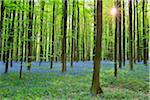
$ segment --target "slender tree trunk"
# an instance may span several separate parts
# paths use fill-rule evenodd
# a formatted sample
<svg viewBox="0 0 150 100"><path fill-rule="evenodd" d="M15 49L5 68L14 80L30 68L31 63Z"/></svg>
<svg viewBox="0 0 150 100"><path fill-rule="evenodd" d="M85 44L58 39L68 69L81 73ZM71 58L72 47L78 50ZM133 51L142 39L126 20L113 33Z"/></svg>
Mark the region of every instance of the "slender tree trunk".
<svg viewBox="0 0 150 100"><path fill-rule="evenodd" d="M82 42L83 40L82 45L82 60L84 63L85 59L85 0L83 0L83 16L84 22L83 21L84 24L83 29Z"/></svg>
<svg viewBox="0 0 150 100"><path fill-rule="evenodd" d="M80 28L80 11L79 4L79 0L77 2L77 13L78 11L77 16L77 61L79 61L79 40Z"/></svg>
<svg viewBox="0 0 150 100"><path fill-rule="evenodd" d="M63 33L62 46L62 72L66 72L67 68L66 67L66 41L67 27L67 4L68 0L62 0L63 4L63 19L62 17L63 21Z"/></svg>
<svg viewBox="0 0 150 100"><path fill-rule="evenodd" d="M114 40L109 40L109 57L110 61L113 61L113 55L114 57L113 48L113 42L112 41ZM109 37L113 37L113 32L112 29L113 31L112 26L112 18L109 23Z"/></svg>
<svg viewBox="0 0 150 100"><path fill-rule="evenodd" d="M92 94L96 94L96 95L101 93L103 92L100 85L100 79L99 81L100 77L100 67L101 57L102 43L102 0L97 0L97 22L96 20L97 24L97 29L96 27L97 31L96 40L95 50L94 63L94 68L92 82L91 92Z"/></svg>
<svg viewBox="0 0 150 100"><path fill-rule="evenodd" d="M129 61L131 71L132 69L133 71L133 48L132 50L133 46L132 31L132 0L129 0L129 45L130 53L129 51L130 56Z"/></svg>
<svg viewBox="0 0 150 100"><path fill-rule="evenodd" d="M17 41L16 45L17 45L16 49L16 53L17 57L16 57L15 61L19 61L20 59L20 50L19 52L20 48L20 40L21 42L20 36L21 38L20 31L20 10L18 10L18 15L17 13L18 20L17 18L18 22L18 29L17 33L18 33L16 38L17 40L15 41ZM18 38L17 39L17 37L18 37Z"/></svg>
<svg viewBox="0 0 150 100"><path fill-rule="evenodd" d="M10 51L11 55L10 62L10 67L14 66L13 65L12 60L13 62L13 46L14 32L14 28L15 22L16 10L13 10L13 14L12 21L11 29L10 33L11 31L10 39L11 45L10 43L11 47ZM14 1L14 4L16 4L16 1Z"/></svg>
<svg viewBox="0 0 150 100"><path fill-rule="evenodd" d="M115 36L114 40L115 38L114 49L114 76L117 77L117 51L118 53L117 48L117 41L118 43L117 37L117 33L118 29L117 31L118 24L117 23L117 19L118 13L116 16L115 25L116 23L115 30ZM118 5L117 7L118 3L117 1L116 3L116 7L118 12Z"/></svg>
<svg viewBox="0 0 150 100"><path fill-rule="evenodd" d="M40 61L39 65L40 65L43 59L43 52L44 54L43 49L43 35L42 37L43 31L43 18L44 10L45 2L43 1L41 1L41 9L40 22Z"/></svg>
<svg viewBox="0 0 150 100"><path fill-rule="evenodd" d="M136 0L136 8L137 12L136 10L137 22L137 59L139 63L140 61L140 54L141 56L140 51L140 36L138 26L139 26L138 23L139 25L139 20L138 15L139 17L138 10L138 0Z"/></svg>
<svg viewBox="0 0 150 100"><path fill-rule="evenodd" d="M11 18L11 13L9 9L6 13L6 19L7 17L9 22L8 23L8 38L6 46L7 46L6 55L6 60L5 69L5 73L9 72L8 71L9 59L9 49L7 48L10 48L10 44L11 40L10 42L11 39L10 34L11 36L10 30L11 32L11 20L10 22Z"/></svg>
<svg viewBox="0 0 150 100"><path fill-rule="evenodd" d="M146 15L145 10L145 0L143 0L142 7L143 21L143 54L144 64L147 65L147 46L146 33L146 25L145 20L146 16L144 15Z"/></svg>
<svg viewBox="0 0 150 100"><path fill-rule="evenodd" d="M118 3L119 12L118 17L118 23L119 29L118 29L119 43L119 68L123 67L122 66L122 50L121 46L122 48L121 42L122 44L121 39L122 41L121 34L121 0L119 0Z"/></svg>
<svg viewBox="0 0 150 100"><path fill-rule="evenodd" d="M52 69L53 68L54 54L54 40L55 26L55 1L53 1L53 18L52 31L52 52L51 57L52 55L51 59L51 63L50 68Z"/></svg>
<svg viewBox="0 0 150 100"><path fill-rule="evenodd" d="M136 65L136 28L135 26L136 22L136 18L135 20L136 16L136 9L135 11L136 7L136 1L134 0L134 62Z"/></svg>
<svg viewBox="0 0 150 100"><path fill-rule="evenodd" d="M33 21L33 14L34 4L34 0L30 0L29 3L29 20L28 33L28 67L27 65L28 69L29 71L31 67L32 57L32 35Z"/></svg>
<svg viewBox="0 0 150 100"><path fill-rule="evenodd" d="M2 0L1 3L1 11L0 24L0 53L1 53L1 49L2 45L1 46L2 42L2 38L1 36L3 32L2 28L3 30L3 25L4 13L5 8L4 5L4 0ZM1 54L0 55L1 58Z"/></svg>
<svg viewBox="0 0 150 100"><path fill-rule="evenodd" d="M74 55L75 51L74 49L75 43L74 45L75 32L75 0L73 0L73 4L72 13L72 38L71 36L72 40L71 53L71 67L73 67L74 57L75 59L75 53Z"/></svg>
<svg viewBox="0 0 150 100"><path fill-rule="evenodd" d="M148 11L148 0L146 0L146 6L145 4L146 8L145 7L146 11L146 16L145 14L146 20L146 30L148 39L147 37L147 44L146 42L147 48L146 46L147 51L146 49L147 53L147 57L146 57L148 61L149 59L149 41L150 37L149 39L150 34L149 36L150 32L149 34L150 30L149 32L150 29L149 24L149 20L147 15Z"/></svg>
<svg viewBox="0 0 150 100"><path fill-rule="evenodd" d="M125 49L126 45L125 44L125 40L126 36L124 35L126 35L125 30L125 1L123 0L123 64L125 67Z"/></svg>
<svg viewBox="0 0 150 100"><path fill-rule="evenodd" d="M21 38L21 49L20 58L21 56L20 60L21 64L20 65L19 77L21 80L22 76L22 70L23 64L22 66L23 62L23 47L24 47L23 43L24 37L23 39L24 33L24 11L22 11L22 20L21 18L22 22L21 27L22 27ZM24 0L23 1L23 7L24 5Z"/></svg>
<svg viewBox="0 0 150 100"><path fill-rule="evenodd" d="M95 40L97 39L96 38L96 0L94 0L94 39ZM93 58L94 60L95 52L95 47L96 46L94 46L93 50ZM94 40L94 42L94 44L95 45L95 42Z"/></svg>

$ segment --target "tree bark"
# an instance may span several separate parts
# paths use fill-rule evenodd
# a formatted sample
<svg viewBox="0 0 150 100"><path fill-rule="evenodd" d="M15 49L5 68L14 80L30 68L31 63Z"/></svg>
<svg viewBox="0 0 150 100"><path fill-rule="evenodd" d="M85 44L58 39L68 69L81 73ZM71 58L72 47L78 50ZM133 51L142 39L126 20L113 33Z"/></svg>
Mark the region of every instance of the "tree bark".
<svg viewBox="0 0 150 100"><path fill-rule="evenodd" d="M11 36L10 38L11 33L10 35L11 27L11 20L10 22L11 18L11 13L9 9L6 13L6 19L7 17L9 22L8 23L8 40L6 46L7 47L6 52L6 60L5 69L5 73L9 72L8 71L9 59L9 49L7 48L10 48L10 40Z"/></svg>
<svg viewBox="0 0 150 100"><path fill-rule="evenodd" d="M134 62L136 65L136 28L135 26L136 22L136 18L135 20L136 16L136 6L135 2L137 1L134 0Z"/></svg>
<svg viewBox="0 0 150 100"><path fill-rule="evenodd" d="M22 79L22 69L23 65L22 67L23 61L23 49L24 45L23 44L24 40L23 35L24 37L24 11L22 11L22 15L21 20L22 20L21 29L22 27L21 36L21 49L20 58L21 56L20 60L21 64L20 65L19 78ZM24 0L23 1L23 7L24 5Z"/></svg>
<svg viewBox="0 0 150 100"><path fill-rule="evenodd" d="M121 0L118 0L118 12L119 12L117 20L118 20L118 24L119 28L118 30L119 42L119 68L123 67L122 66L122 50L121 46L122 48L121 42L122 44L121 39L122 41L121 34Z"/></svg>
<svg viewBox="0 0 150 100"><path fill-rule="evenodd" d="M118 32L117 28L118 26L117 19L118 13L116 16L115 25L116 23L115 30L115 35L113 36L115 36L114 40L115 38L114 49L114 76L117 77L117 54L118 50L117 49L117 43L118 45L117 41L118 43L117 36L117 30ZM117 1L116 3L116 7L118 12L118 5L117 7L118 3Z"/></svg>
<svg viewBox="0 0 150 100"><path fill-rule="evenodd" d="M32 57L32 36L33 22L33 14L34 4L34 0L30 0L29 3L29 20L28 33L28 66L27 67L29 71L31 67Z"/></svg>
<svg viewBox="0 0 150 100"><path fill-rule="evenodd" d="M16 14L16 10L13 10L13 14L12 21L11 29L10 33L11 31L10 36L10 44L11 48L10 51L11 55L10 60L10 67L14 66L13 65L12 60L13 62L13 44L14 40L13 42L14 36L14 30L15 20ZM15 4L16 4L16 1L12 2Z"/></svg>
<svg viewBox="0 0 150 100"><path fill-rule="evenodd" d="M67 27L67 4L68 0L62 0L63 4L63 19L62 17L63 21L63 32L62 30L63 34L62 45L62 72L66 72L67 68L66 67L66 41Z"/></svg>
<svg viewBox="0 0 150 100"><path fill-rule="evenodd" d="M1 46L2 42L2 38L1 36L3 32L2 28L3 30L3 25L4 13L5 8L4 5L4 0L2 0L1 3L1 11L0 24L0 48L1 48L2 44ZM0 49L0 53L1 53L1 49ZM1 54L0 55L1 58Z"/></svg>
<svg viewBox="0 0 150 100"><path fill-rule="evenodd" d="M138 0L136 0L136 8L137 12L136 10L137 22L137 59L139 63L140 61L140 54L141 56L140 51L140 36L138 28L139 24L138 26L139 22L139 20L138 15L139 17L138 10Z"/></svg>
<svg viewBox="0 0 150 100"><path fill-rule="evenodd" d="M129 51L130 55L129 61L130 67L130 69L133 70L133 48L132 50L133 46L132 31L132 0L129 0L129 45L130 53Z"/></svg>
<svg viewBox="0 0 150 100"><path fill-rule="evenodd" d="M54 40L55 26L55 1L53 1L53 18L52 31L52 52L51 57L52 55L51 60L50 70L51 69L53 68L54 54Z"/></svg>
<svg viewBox="0 0 150 100"><path fill-rule="evenodd" d="M42 37L43 31L43 18L44 10L45 2L43 1L41 1L41 9L40 22L40 61L39 65L40 65L43 59L43 52L44 54L43 49L43 35Z"/></svg>
<svg viewBox="0 0 150 100"><path fill-rule="evenodd" d="M75 40L74 42L75 34L75 0L73 0L73 4L72 13L72 38L71 36L72 40L71 51L71 67L73 67L74 57L75 59L75 53L74 55L75 51L74 48L75 50L74 46L75 48Z"/></svg>
<svg viewBox="0 0 150 100"><path fill-rule="evenodd" d="M126 39L124 38L126 38L125 34L126 36L125 29L125 1L123 0L123 64L125 67L125 47L126 47L125 43Z"/></svg>
<svg viewBox="0 0 150 100"><path fill-rule="evenodd" d="M77 16L77 61L79 61L79 40L80 28L80 11L79 4L79 0L77 2L77 13L78 11Z"/></svg>
<svg viewBox="0 0 150 100"><path fill-rule="evenodd" d="M99 81L100 73L100 67L101 57L102 43L102 0L97 0L97 21L96 21L97 23L96 27L97 31L96 40L95 50L94 63L93 75L92 82L91 93L95 95L99 94L103 92L100 85L100 79Z"/></svg>
<svg viewBox="0 0 150 100"><path fill-rule="evenodd" d="M147 46L146 33L146 25L145 20L146 16L145 9L145 0L143 0L142 7L143 21L143 54L144 64L147 65Z"/></svg>

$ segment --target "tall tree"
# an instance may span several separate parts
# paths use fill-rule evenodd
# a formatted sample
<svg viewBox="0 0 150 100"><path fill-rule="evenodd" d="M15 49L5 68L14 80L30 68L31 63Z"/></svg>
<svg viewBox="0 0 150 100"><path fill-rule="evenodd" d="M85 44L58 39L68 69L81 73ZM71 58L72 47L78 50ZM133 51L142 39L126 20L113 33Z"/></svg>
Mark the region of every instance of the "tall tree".
<svg viewBox="0 0 150 100"><path fill-rule="evenodd" d="M126 36L125 31L125 1L123 0L123 64L125 67L125 49L126 45L125 47L125 40L126 42L125 37L126 39L125 34Z"/></svg>
<svg viewBox="0 0 150 100"><path fill-rule="evenodd" d="M63 32L62 30L63 34L62 45L62 56L61 54L62 58L62 72L66 72L67 68L66 67L66 41L67 27L67 4L68 0L62 0L63 4L63 17L62 15L63 19L62 17L63 21L62 20L63 24Z"/></svg>
<svg viewBox="0 0 150 100"><path fill-rule="evenodd" d="M1 47L1 43L2 45L1 41L2 41L1 37L3 26L4 13L5 8L4 5L4 0L2 0L1 3L1 11L0 24L0 49ZM0 51L1 53L1 48Z"/></svg>
<svg viewBox="0 0 150 100"><path fill-rule="evenodd" d="M17 17L18 23L17 22L18 26L17 24L18 28L18 29L16 37L16 46L17 44L16 49L16 53L14 54L18 55L18 58L17 56L15 60L17 61L18 60L19 62L20 58L20 40L21 42L20 36L21 38L20 31L20 11L19 9L17 15L18 19ZM19 3L20 3L20 2L19 1Z"/></svg>
<svg viewBox="0 0 150 100"><path fill-rule="evenodd" d="M147 41L146 46L147 44L146 50L147 48L146 52L147 50L147 57L146 57L148 61L149 59L149 43L150 37L149 39L150 34L149 36L150 32L149 34L150 30L149 32L150 28L149 30L150 26L149 28L150 24L149 26L149 20L147 15L148 11L148 2L149 4L148 0L146 0L146 4L145 7L146 5L145 9L146 15L145 13L146 21L146 29L147 37Z"/></svg>
<svg viewBox="0 0 150 100"><path fill-rule="evenodd" d="M118 16L117 21L118 19L118 30L119 44L119 50L118 48L119 54L119 68L123 67L122 66L122 50L121 46L122 48L121 42L122 44L121 39L122 41L121 34L121 0L118 0L118 14L119 12Z"/></svg>
<svg viewBox="0 0 150 100"><path fill-rule="evenodd" d="M137 22L137 59L139 63L140 61L140 54L141 56L140 51L140 36L138 26L139 26L138 23L139 25L139 20L138 15L139 17L138 10L138 0L136 0L136 10Z"/></svg>
<svg viewBox="0 0 150 100"><path fill-rule="evenodd" d="M133 70L133 45L132 32L132 0L129 0L129 45L130 53L129 51L130 55L129 61L130 67L130 69Z"/></svg>
<svg viewBox="0 0 150 100"><path fill-rule="evenodd" d="M5 69L5 73L9 72L8 71L9 59L9 49L7 48L10 48L10 43L11 37L10 37L11 23L11 11L9 10L7 10L6 14L6 18L7 18L9 22L8 23L8 39L6 44L5 47L7 47L6 52L6 58L5 56L6 60Z"/></svg>
<svg viewBox="0 0 150 100"><path fill-rule="evenodd" d="M146 37L147 39L146 35L147 37L146 32L146 23L145 18L146 20L146 14L145 9L146 11L145 6L145 0L143 0L142 6L142 10L143 22L143 52L144 64L147 65L147 40Z"/></svg>
<svg viewBox="0 0 150 100"><path fill-rule="evenodd" d="M52 55L51 59L51 63L50 68L52 69L53 68L54 54L54 40L55 26L55 1L53 1L53 19L52 24L53 22L52 27L52 52L51 57Z"/></svg>
<svg viewBox="0 0 150 100"><path fill-rule="evenodd" d="M103 92L100 85L100 79L99 81L100 77L99 78L100 74L100 67L101 57L102 43L102 0L97 0L97 18L96 23L97 21L96 28L97 31L96 36L96 42L95 49L94 64L94 68L92 81L91 92L93 94L99 94Z"/></svg>
<svg viewBox="0 0 150 100"><path fill-rule="evenodd" d="M29 0L29 20L28 33L28 67L27 65L28 69L29 71L31 67L32 57L32 36L33 22L33 14L34 4L34 0Z"/></svg>
<svg viewBox="0 0 150 100"><path fill-rule="evenodd" d="M133 4L134 2L133 6L134 4L134 27L133 25L134 29L134 33L133 35L134 43L134 62L136 65L136 1L134 0Z"/></svg>
<svg viewBox="0 0 150 100"><path fill-rule="evenodd" d="M41 9L40 22L40 64L42 62L43 58L43 52L44 54L43 49L43 34L42 36L43 32L43 18L44 10L45 2L43 1L41 1Z"/></svg>
<svg viewBox="0 0 150 100"><path fill-rule="evenodd" d="M22 11L21 21L22 19L21 28L22 28L21 35L21 45L20 43L21 47L20 58L21 65L20 63L19 77L21 79L22 78L22 74L23 60L23 47L24 47L23 43L24 37L23 39L24 33L24 11ZM22 3L24 9L24 0L22 1L23 5Z"/></svg>
<svg viewBox="0 0 150 100"><path fill-rule="evenodd" d="M86 23L85 14L85 0L83 0L83 20L84 20L83 24L84 22L83 29L82 42L82 61L85 61L85 21Z"/></svg>
<svg viewBox="0 0 150 100"><path fill-rule="evenodd" d="M79 40L80 28L80 13L79 0L77 2L77 61L79 61Z"/></svg>
<svg viewBox="0 0 150 100"><path fill-rule="evenodd" d="M115 33L114 37L115 35L114 40L115 38L114 42L115 40L114 45L114 75L116 78L117 74L117 54L118 50L117 49L117 43L118 45L117 41L118 43L117 36L117 30L118 32L117 27L118 27L117 18L118 14L117 12L116 16L115 25ZM115 2L116 7L117 11L118 12L118 2Z"/></svg>
<svg viewBox="0 0 150 100"><path fill-rule="evenodd" d="M96 0L94 0L94 40L95 40L97 39L96 38ZM93 49L93 55L96 55L95 54L95 47L94 45L94 48ZM94 42L94 44L95 45L95 42L95 41ZM94 60L94 56L93 57Z"/></svg>
<svg viewBox="0 0 150 100"><path fill-rule="evenodd" d="M13 44L14 40L13 42L14 35L14 31L15 21L16 14L16 10L14 8L13 12L12 21L11 29L10 33L11 31L10 36L10 42L9 40L11 48L10 51L11 55L10 62L10 67L14 66L13 65L12 60L13 62ZM15 4L16 4L16 1L12 2Z"/></svg>
<svg viewBox="0 0 150 100"><path fill-rule="evenodd" d="M75 46L75 40L74 42L75 34L75 0L73 0L73 4L72 13L72 38L71 36L72 40L71 53L71 67L73 67L73 64L75 56L74 54L75 52L74 48Z"/></svg>

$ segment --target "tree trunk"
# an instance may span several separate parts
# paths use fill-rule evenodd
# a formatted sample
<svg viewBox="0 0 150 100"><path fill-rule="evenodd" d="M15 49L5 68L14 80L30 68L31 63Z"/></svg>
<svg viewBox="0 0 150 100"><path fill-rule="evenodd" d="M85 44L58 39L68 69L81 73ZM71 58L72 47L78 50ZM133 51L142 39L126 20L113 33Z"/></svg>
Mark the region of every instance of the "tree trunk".
<svg viewBox="0 0 150 100"><path fill-rule="evenodd" d="M23 39L24 41L23 35L24 37L24 11L22 11L22 20L21 18L22 22L21 27L22 27L21 38L21 49L20 58L21 56L20 60L21 64L20 65L19 77L21 80L22 76L22 71L23 57L23 46L24 48L23 41L24 43ZM24 0L23 1L23 7L24 5Z"/></svg>
<svg viewBox="0 0 150 100"><path fill-rule="evenodd" d="M119 68L123 67L122 66L122 50L121 46L122 48L121 42L122 44L121 39L122 39L121 36L121 0L119 0L118 3L118 11L119 9L118 20L117 18L118 22L119 29L118 29L119 43Z"/></svg>
<svg viewBox="0 0 150 100"><path fill-rule="evenodd" d="M62 30L63 34L62 45L62 72L66 72L67 68L66 67L66 41L67 27L67 4L68 0L62 0L63 4L63 19L62 17L63 21L63 32Z"/></svg>
<svg viewBox="0 0 150 100"><path fill-rule="evenodd" d="M2 0L1 3L1 12L0 25L0 52L1 53L1 50L2 38L1 36L3 32L2 28L3 30L3 25L4 13L5 8L4 5L4 0ZM0 55L1 58L1 54Z"/></svg>
<svg viewBox="0 0 150 100"><path fill-rule="evenodd" d="M124 35L126 35L125 30L125 1L123 0L123 64L125 67L125 46L126 48L125 44L125 40L126 36Z"/></svg>
<svg viewBox="0 0 150 100"><path fill-rule="evenodd" d="M79 61L79 40L80 28L80 11L79 4L79 0L77 2L77 13L78 11L77 16L77 61Z"/></svg>
<svg viewBox="0 0 150 100"><path fill-rule="evenodd" d="M148 39L147 37L147 44L146 42L147 48L146 47L147 51L146 49L147 53L147 57L146 57L148 61L149 59L149 38L150 40L149 35L150 37L149 33L150 35L149 31L150 33L149 29L150 31L149 22L148 24L149 20L147 15L148 11L148 0L146 0L146 9L145 7L146 11L146 16L145 14L146 20L146 30Z"/></svg>
<svg viewBox="0 0 150 100"><path fill-rule="evenodd" d="M11 13L9 9L6 13L6 19L7 17L9 22L8 23L8 38L6 46L7 46L6 53L6 60L5 69L5 73L9 72L8 71L9 59L9 54L10 44L11 36L10 38L11 33L10 35L11 27L11 20L10 22L11 18ZM9 49L8 50L8 48L9 48Z"/></svg>
<svg viewBox="0 0 150 100"><path fill-rule="evenodd" d="M28 33L28 66L27 67L29 71L31 67L32 57L32 35L33 21L33 14L34 4L34 0L30 0L29 3L29 20Z"/></svg>
<svg viewBox="0 0 150 100"><path fill-rule="evenodd" d="M73 4L72 13L72 37L71 35L72 40L71 51L71 67L73 67L74 57L75 59L75 53L74 55L75 51L74 48L75 50L74 46L75 48L75 43L74 45L75 41L74 42L75 34L75 0L73 0Z"/></svg>
<svg viewBox="0 0 150 100"><path fill-rule="evenodd" d="M82 60L84 63L85 59L85 0L83 0L83 16L84 22L82 23L84 23L83 27L83 31L82 40L83 41L82 44Z"/></svg>
<svg viewBox="0 0 150 100"><path fill-rule="evenodd" d="M44 10L45 2L43 1L41 1L41 9L40 22L40 61L39 65L40 65L43 59L43 52L44 54L43 49L43 35L42 37L43 31L43 18Z"/></svg>
<svg viewBox="0 0 150 100"><path fill-rule="evenodd" d="M94 0L94 39L95 40L97 39L96 38L96 0ZM93 50L93 58L94 60L95 52L95 47L96 46L94 46ZM95 42L94 40L94 42L94 44L95 45Z"/></svg>
<svg viewBox="0 0 150 100"><path fill-rule="evenodd" d="M117 43L118 45L117 41L118 43L117 36L117 30L118 32L117 28L118 26L117 19L118 13L116 16L115 25L116 23L115 30L115 36L114 40L115 38L114 49L114 76L117 77L117 54L118 50L117 49ZM118 3L117 1L116 3L116 7L118 12L118 5L117 7Z"/></svg>
<svg viewBox="0 0 150 100"><path fill-rule="evenodd" d="M131 71L132 69L133 71L133 48L132 50L133 46L132 31L132 0L129 0L129 45L130 53L129 51L130 56L129 61Z"/></svg>
<svg viewBox="0 0 150 100"><path fill-rule="evenodd" d="M102 41L102 0L97 0L97 22L96 20L97 24L96 26L97 26L96 30L97 28L96 42L95 49L94 64L93 75L92 82L91 93L95 95L99 94L103 92L100 85L100 79L99 81L100 75L100 67L101 57L102 43L101 45Z"/></svg>
<svg viewBox="0 0 150 100"><path fill-rule="evenodd" d="M136 26L135 28L136 21L135 16L136 18L136 13L135 12L136 12L135 8L136 10L136 6L135 2L137 1L134 0L134 63L136 64L136 40L135 42L136 38Z"/></svg>
<svg viewBox="0 0 150 100"><path fill-rule="evenodd" d="M145 20L146 16L145 9L145 0L143 0L142 6L142 10L143 14L142 12L143 16L143 54L144 64L147 65L147 46L146 33L146 24Z"/></svg>
<svg viewBox="0 0 150 100"><path fill-rule="evenodd" d="M53 18L52 31L52 52L51 57L52 55L51 60L50 70L51 69L53 68L54 54L54 40L55 26L55 1L53 1Z"/></svg>
<svg viewBox="0 0 150 100"><path fill-rule="evenodd" d="M136 12L137 16L136 14L137 18L137 59L139 63L140 61L140 54L141 56L140 51L140 36L138 28L139 24L138 26L139 22L139 20L138 15L139 17L138 12L138 0L136 0L136 7L137 11Z"/></svg>
<svg viewBox="0 0 150 100"><path fill-rule="evenodd" d="M13 65L12 60L13 62L13 46L14 32L14 28L15 22L16 10L13 10L13 14L12 21L11 29L10 33L11 31L10 36L10 44L11 48L10 51L11 55L10 62L10 67L14 66ZM16 4L16 1L14 1L14 4Z"/></svg>

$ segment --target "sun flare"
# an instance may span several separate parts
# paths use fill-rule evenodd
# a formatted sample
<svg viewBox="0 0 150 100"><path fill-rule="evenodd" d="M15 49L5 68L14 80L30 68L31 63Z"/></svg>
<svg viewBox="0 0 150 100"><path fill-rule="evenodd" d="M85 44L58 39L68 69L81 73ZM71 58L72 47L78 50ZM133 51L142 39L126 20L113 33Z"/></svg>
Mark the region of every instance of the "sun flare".
<svg viewBox="0 0 150 100"><path fill-rule="evenodd" d="M117 12L117 8L114 7L112 8L110 13L112 14L110 15L116 16Z"/></svg>

